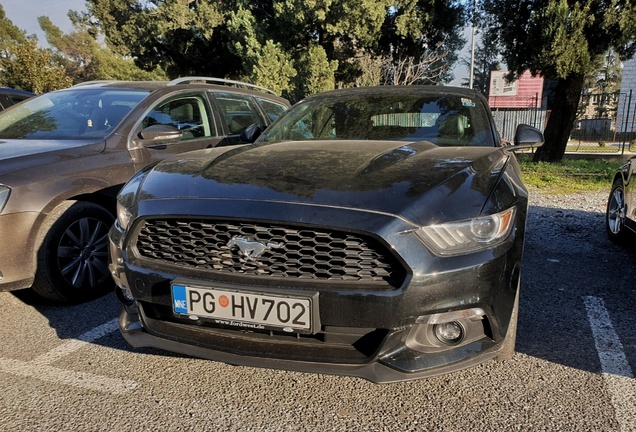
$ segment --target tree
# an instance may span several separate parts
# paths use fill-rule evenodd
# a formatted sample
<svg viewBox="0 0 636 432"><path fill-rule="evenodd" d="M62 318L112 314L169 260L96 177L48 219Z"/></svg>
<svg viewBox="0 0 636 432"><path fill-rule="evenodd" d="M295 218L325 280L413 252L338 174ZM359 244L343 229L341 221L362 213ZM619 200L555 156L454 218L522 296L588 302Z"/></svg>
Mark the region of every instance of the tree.
<svg viewBox="0 0 636 432"><path fill-rule="evenodd" d="M58 64L54 55L50 52L37 46L37 38L33 35L27 36L25 32L14 25L6 16L4 10L0 4L0 84L4 86L19 89L41 93L69 86L71 82L66 76L64 68Z"/></svg>
<svg viewBox="0 0 636 432"><path fill-rule="evenodd" d="M12 49L10 62L6 63L2 81L5 86L30 91L36 93L43 93L67 87L72 84L72 80L66 74L65 68L57 63L50 52L44 49L37 47L36 41L31 41L16 45Z"/></svg>
<svg viewBox="0 0 636 432"><path fill-rule="evenodd" d="M487 21L487 37L496 42L502 50L502 55L513 76L527 70L556 81L554 103L545 131L545 144L535 153L534 160L556 162L562 160L576 117L579 100L586 76L598 67L600 58L606 54L611 47L624 59L630 59L636 51L636 4L631 0L518 0L512 4L509 0L484 0L483 6Z"/></svg>
<svg viewBox="0 0 636 432"><path fill-rule="evenodd" d="M439 72L423 78L418 82L437 83L450 79L449 71L462 41L460 35L464 19L462 3L457 0L188 0L175 1L154 0L87 0L87 13L81 15L82 22L94 33L103 32L106 43L112 50L135 58L138 65L145 69L160 66L170 77L187 74L249 79L256 84L272 86L294 100L321 90L357 85L361 82L376 82L377 70L369 70L372 65L383 66L387 59L396 65L405 64L419 65L422 58L431 58L431 52L438 61L431 67Z"/></svg>
<svg viewBox="0 0 636 432"><path fill-rule="evenodd" d="M401 85L430 84L442 82L448 70L448 66L443 59L449 54L444 51L435 50L429 52L418 58L414 56L399 57L394 59L389 56L382 57L381 72L381 80L383 84Z"/></svg>
<svg viewBox="0 0 636 432"><path fill-rule="evenodd" d="M383 28L383 35L380 48L385 56L390 57L396 70L400 70L406 75L412 75L418 68L420 77L411 84L438 84L450 81L452 77L451 70L453 65L457 60L459 51L466 42L462 37L463 28L468 18L467 11L463 2L431 0L404 0L391 3ZM409 82L409 76L393 76L394 83ZM412 67L403 67L408 64Z"/></svg>
<svg viewBox="0 0 636 432"><path fill-rule="evenodd" d="M116 53L99 43L96 39L99 35L90 31L82 22L75 19L73 13L71 16L75 30L65 34L45 16L37 18L40 26L45 33L48 43L53 49L58 62L65 67L67 75L76 83L93 80L147 80L166 79L165 73L157 67L151 71L145 71L136 66L133 60Z"/></svg>
<svg viewBox="0 0 636 432"><path fill-rule="evenodd" d="M585 77L583 89L577 115L578 119L591 117L602 118L612 117L616 116L621 85L622 77L622 64L617 54L611 49L603 58L603 64L596 70Z"/></svg>
<svg viewBox="0 0 636 432"><path fill-rule="evenodd" d="M154 0L87 0L87 12L76 15L77 19L93 34L103 34L106 46L117 54L133 59L140 68L146 70L155 70L159 66L170 78L186 75L202 75L224 77L237 77L241 70L241 59L229 50L233 41L226 29L227 2L214 0L182 0L176 1Z"/></svg>
<svg viewBox="0 0 636 432"><path fill-rule="evenodd" d="M0 59L6 59L10 57L11 53L11 48L18 44L26 43L29 38L27 37L25 32L14 25L12 21L7 18L2 5L0 5Z"/></svg>

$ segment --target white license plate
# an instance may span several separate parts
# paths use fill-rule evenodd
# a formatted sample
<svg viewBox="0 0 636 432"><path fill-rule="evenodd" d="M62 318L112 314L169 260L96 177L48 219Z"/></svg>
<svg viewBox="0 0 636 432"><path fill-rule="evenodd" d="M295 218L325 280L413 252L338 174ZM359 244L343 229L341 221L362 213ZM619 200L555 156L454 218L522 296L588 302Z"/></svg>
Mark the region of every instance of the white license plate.
<svg viewBox="0 0 636 432"><path fill-rule="evenodd" d="M204 288L185 285L173 284L172 289L173 310L177 314L186 315L193 319L204 318L219 324L240 327L248 329L281 329L288 332L296 332L309 333L312 328L312 298L301 298L264 294L258 294L211 288Z"/></svg>

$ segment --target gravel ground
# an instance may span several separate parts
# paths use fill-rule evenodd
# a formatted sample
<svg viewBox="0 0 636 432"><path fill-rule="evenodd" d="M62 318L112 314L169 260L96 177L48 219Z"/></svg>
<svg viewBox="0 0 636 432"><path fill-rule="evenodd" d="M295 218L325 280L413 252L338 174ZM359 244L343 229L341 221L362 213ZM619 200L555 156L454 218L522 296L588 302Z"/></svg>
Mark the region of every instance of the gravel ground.
<svg viewBox="0 0 636 432"><path fill-rule="evenodd" d="M629 365L636 368L636 317L633 312L636 297L633 272L636 256L632 248L620 247L608 240L604 225L605 204L609 191L554 196L539 190L531 190L523 264L516 355L506 362L491 361L463 371L422 380L380 385L354 378L232 366L148 349L132 350L115 331L88 344L78 343L78 336L114 319L119 305L112 295L89 303L63 307L34 302L12 293L0 293L0 378L4 384L0 393L0 430L89 431L366 431L543 431L636 432L635 407L636 384L631 371L611 375L622 387L612 386L600 362L586 308L586 299L599 299L606 308ZM94 378L135 384L134 390L118 392L88 388L81 381Z"/></svg>
<svg viewBox="0 0 636 432"><path fill-rule="evenodd" d="M555 195L543 190L535 188L530 188L530 207L560 208L565 209L573 209L593 213L600 213L603 217L605 210L607 201L609 194L609 186L607 190L593 191L582 193ZM599 215L594 215L595 220Z"/></svg>

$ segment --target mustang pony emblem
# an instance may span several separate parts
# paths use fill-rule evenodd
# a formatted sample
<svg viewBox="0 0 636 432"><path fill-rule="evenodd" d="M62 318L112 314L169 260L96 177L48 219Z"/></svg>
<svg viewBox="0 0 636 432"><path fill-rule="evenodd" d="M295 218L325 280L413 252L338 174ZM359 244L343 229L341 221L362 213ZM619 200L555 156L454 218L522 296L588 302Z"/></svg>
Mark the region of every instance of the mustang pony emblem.
<svg viewBox="0 0 636 432"><path fill-rule="evenodd" d="M282 244L278 243L268 243L264 244L256 241L251 241L245 238L237 236L233 236L227 244L229 248L236 246L239 248L241 256L248 261L253 261L259 257L267 250L274 249L282 247Z"/></svg>

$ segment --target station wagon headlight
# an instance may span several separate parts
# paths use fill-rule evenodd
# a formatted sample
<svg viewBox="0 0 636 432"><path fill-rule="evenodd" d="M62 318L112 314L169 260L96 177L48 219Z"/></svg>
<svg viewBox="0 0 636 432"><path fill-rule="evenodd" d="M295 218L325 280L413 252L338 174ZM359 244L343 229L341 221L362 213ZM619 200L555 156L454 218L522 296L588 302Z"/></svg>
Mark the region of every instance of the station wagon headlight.
<svg viewBox="0 0 636 432"><path fill-rule="evenodd" d="M496 214L479 217L472 219L423 227L415 231L418 236L433 253L443 256L461 255L487 249L492 248L505 241L508 237L514 224L515 214L515 206Z"/></svg>
<svg viewBox="0 0 636 432"><path fill-rule="evenodd" d="M9 198L9 197L11 190L10 188L4 185L0 185L0 213L3 210Z"/></svg>
<svg viewBox="0 0 636 432"><path fill-rule="evenodd" d="M128 228L133 218L133 210L136 205L138 192L150 168L148 168L138 172L126 183L117 196L117 204L116 208L117 218L117 223L125 232Z"/></svg>
<svg viewBox="0 0 636 432"><path fill-rule="evenodd" d="M132 214L130 210L123 205L118 201L117 204L117 222L120 227L125 231L126 231L130 222L132 218Z"/></svg>

